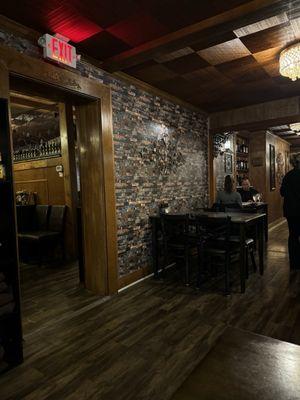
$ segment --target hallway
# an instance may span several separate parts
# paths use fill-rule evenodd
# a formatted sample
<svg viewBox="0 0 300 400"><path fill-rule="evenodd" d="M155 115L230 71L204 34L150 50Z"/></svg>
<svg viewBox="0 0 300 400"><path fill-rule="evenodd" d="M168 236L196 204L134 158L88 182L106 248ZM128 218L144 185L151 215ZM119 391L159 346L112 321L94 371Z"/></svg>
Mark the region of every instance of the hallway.
<svg viewBox="0 0 300 400"><path fill-rule="evenodd" d="M0 399L57 400L82 399L121 400L168 400L195 367L205 356L215 341L229 326L268 336L300 345L300 273L289 274L287 247L287 228L285 223L270 232L265 275L261 278L258 274L250 276L245 294L234 293L229 298L215 292L199 292L191 287L183 287L180 282L146 280L124 291L104 303L95 302L75 313L77 296L67 318L54 320L26 338L24 344L25 362L21 365L0 378Z"/></svg>

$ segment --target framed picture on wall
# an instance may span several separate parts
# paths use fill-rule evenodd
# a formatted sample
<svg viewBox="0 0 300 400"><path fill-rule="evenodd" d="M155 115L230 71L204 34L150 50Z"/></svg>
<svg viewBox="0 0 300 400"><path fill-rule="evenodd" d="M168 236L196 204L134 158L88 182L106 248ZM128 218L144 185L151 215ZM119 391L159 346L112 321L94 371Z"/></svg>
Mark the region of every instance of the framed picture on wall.
<svg viewBox="0 0 300 400"><path fill-rule="evenodd" d="M275 157L275 146L271 144L269 146L269 156L270 174L270 191L271 191L275 190L276 186L276 176Z"/></svg>
<svg viewBox="0 0 300 400"><path fill-rule="evenodd" d="M225 169L225 173L230 174L232 174L233 170L233 158L232 154L226 153L225 152L225 157L224 161L225 165L224 171Z"/></svg>
<svg viewBox="0 0 300 400"><path fill-rule="evenodd" d="M285 173L288 173L291 168L290 159L290 153L291 152L287 151L285 153Z"/></svg>

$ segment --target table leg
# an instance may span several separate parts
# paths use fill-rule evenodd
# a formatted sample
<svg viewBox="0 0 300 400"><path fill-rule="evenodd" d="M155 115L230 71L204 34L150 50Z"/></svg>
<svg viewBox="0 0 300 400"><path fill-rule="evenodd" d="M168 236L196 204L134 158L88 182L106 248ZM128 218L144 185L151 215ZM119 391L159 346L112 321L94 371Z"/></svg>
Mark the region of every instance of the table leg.
<svg viewBox="0 0 300 400"><path fill-rule="evenodd" d="M264 220L262 219L260 219L258 223L258 244L259 262L259 270L261 275L263 275L264 271Z"/></svg>
<svg viewBox="0 0 300 400"><path fill-rule="evenodd" d="M245 291L245 259L246 255L245 242L245 224L241 223L240 226L240 277L241 293L244 293Z"/></svg>
<svg viewBox="0 0 300 400"><path fill-rule="evenodd" d="M153 268L154 278L158 280L159 276L158 269L159 271L158 264L158 247L157 228L157 222L156 220L152 220L151 224L152 234L152 256Z"/></svg>
<svg viewBox="0 0 300 400"><path fill-rule="evenodd" d="M268 205L265 205L264 210L264 212L266 215L264 219L264 225L265 237L265 241L268 242Z"/></svg>

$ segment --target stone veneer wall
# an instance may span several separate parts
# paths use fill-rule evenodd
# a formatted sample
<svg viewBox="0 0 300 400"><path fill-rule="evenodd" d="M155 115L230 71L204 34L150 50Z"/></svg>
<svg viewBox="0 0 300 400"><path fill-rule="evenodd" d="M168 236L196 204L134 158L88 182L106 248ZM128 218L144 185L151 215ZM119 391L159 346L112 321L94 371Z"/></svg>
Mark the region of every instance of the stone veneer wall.
<svg viewBox="0 0 300 400"><path fill-rule="evenodd" d="M225 145L223 145L221 150L223 154L218 154L218 156L214 158L214 172L216 189L216 193L224 189L224 186L225 176L229 174L230 175L235 179L237 178L234 176L235 162L235 158L234 151L235 149L234 144L234 140L233 135L229 140L230 146L226 151ZM231 173L225 170L225 154L231 155L232 157L232 171Z"/></svg>
<svg viewBox="0 0 300 400"><path fill-rule="evenodd" d="M171 206L177 208L190 208L208 205L208 118L204 113L194 112L158 96L154 96L134 86L124 82L90 64L79 62L77 72L84 76L94 79L111 87L112 91L113 123L115 159L118 238L119 270L120 276L127 274L139 268L151 265L150 249L151 241L151 234L148 219L150 214L156 213L161 202L167 202ZM14 48L21 52L41 59L41 51L36 44L2 31L0 26L0 43Z"/></svg>

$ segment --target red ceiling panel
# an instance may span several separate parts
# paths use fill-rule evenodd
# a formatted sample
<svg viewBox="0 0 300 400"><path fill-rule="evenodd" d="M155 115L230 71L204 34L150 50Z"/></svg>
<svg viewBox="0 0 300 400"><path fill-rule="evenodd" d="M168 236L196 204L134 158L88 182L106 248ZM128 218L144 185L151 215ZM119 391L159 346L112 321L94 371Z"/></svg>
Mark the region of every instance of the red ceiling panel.
<svg viewBox="0 0 300 400"><path fill-rule="evenodd" d="M44 17L47 25L52 32L60 33L68 38L75 43L80 42L102 31L102 28L86 18L80 14L77 10L72 7L63 4L51 11L46 13Z"/></svg>
<svg viewBox="0 0 300 400"><path fill-rule="evenodd" d="M108 28L107 27L107 31L132 46L137 46L145 42L156 38L168 33L167 29L161 24L151 16L143 13L138 13Z"/></svg>
<svg viewBox="0 0 300 400"><path fill-rule="evenodd" d="M11 18L43 33L59 33L67 37L74 42L79 42L88 38L101 31L102 27L85 17L76 6L69 1L63 0L54 0L42 1L24 0L20 1L13 0L5 2L1 2L0 7L0 13L4 14Z"/></svg>

